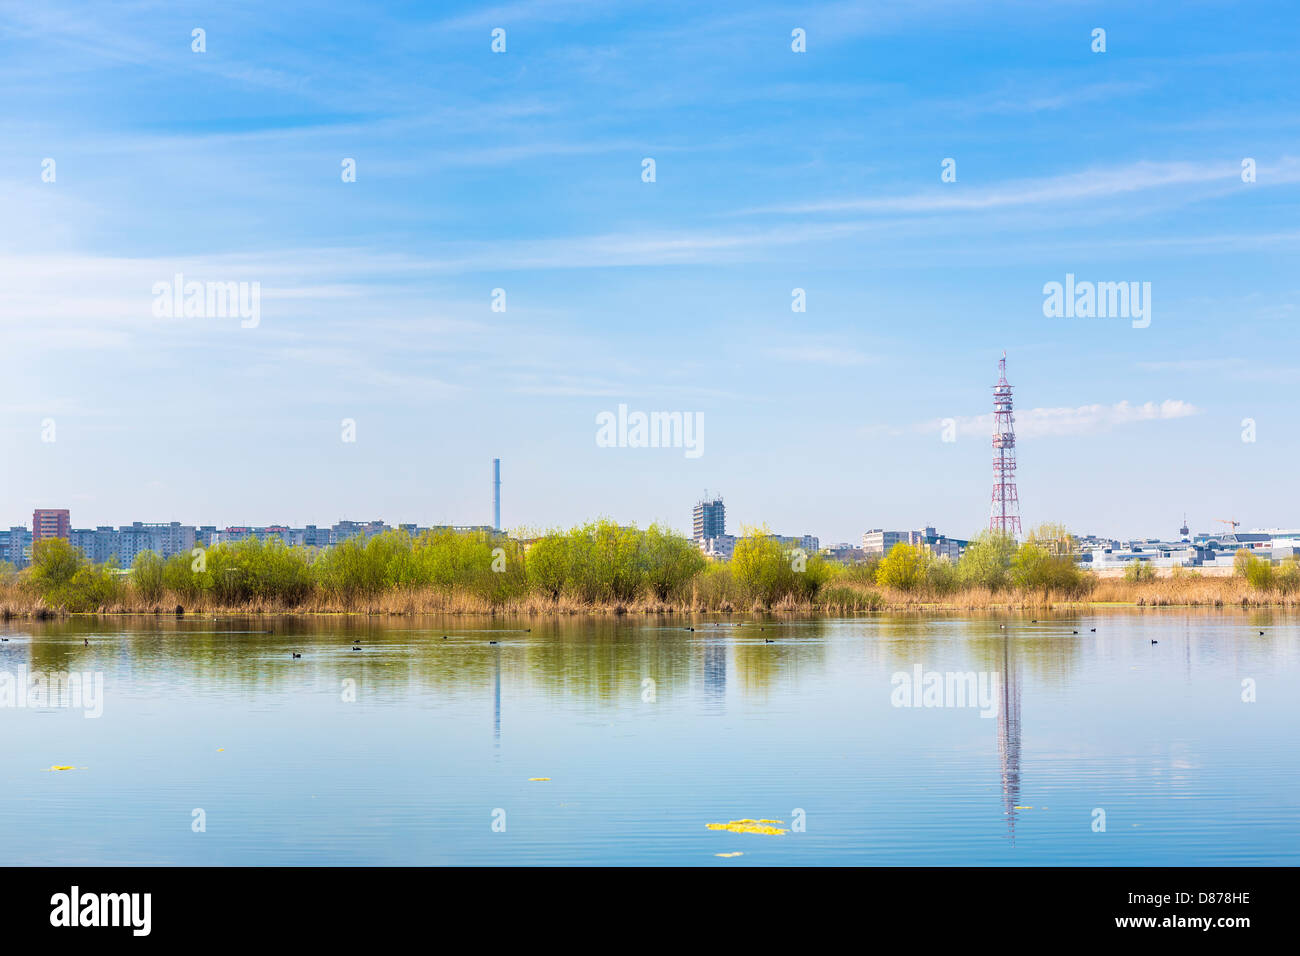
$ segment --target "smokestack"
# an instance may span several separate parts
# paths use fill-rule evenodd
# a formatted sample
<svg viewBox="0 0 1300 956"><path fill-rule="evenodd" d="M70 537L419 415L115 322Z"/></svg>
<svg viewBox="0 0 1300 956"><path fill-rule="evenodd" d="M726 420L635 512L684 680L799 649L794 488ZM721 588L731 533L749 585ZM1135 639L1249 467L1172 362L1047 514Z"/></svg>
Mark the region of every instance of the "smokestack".
<svg viewBox="0 0 1300 956"><path fill-rule="evenodd" d="M494 519L493 528L497 531L501 531L501 499L500 458L493 458L493 468L494 474L493 481Z"/></svg>

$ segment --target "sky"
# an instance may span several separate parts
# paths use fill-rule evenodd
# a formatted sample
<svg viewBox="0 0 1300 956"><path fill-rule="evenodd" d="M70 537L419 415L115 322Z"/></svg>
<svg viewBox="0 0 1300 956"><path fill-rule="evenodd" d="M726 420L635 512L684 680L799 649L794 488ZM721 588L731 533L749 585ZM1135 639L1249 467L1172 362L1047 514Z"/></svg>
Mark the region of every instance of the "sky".
<svg viewBox="0 0 1300 956"><path fill-rule="evenodd" d="M1015 394L1022 521L1117 537L1175 536L1185 513L1193 531L1298 526L1300 286L1300 19L1289 4L948 2L698 4L524 0L505 4L0 3L0 321L6 376L0 399L0 525L30 524L33 507L69 507L74 527L173 520L196 524L491 523L491 458L501 457L505 527L565 527L597 518L689 529L692 505L707 491L725 498L728 523L853 543L866 529L934 527L963 538L989 525L992 391L1003 351ZM1149 291L1147 318L1045 314L1046 285L1130 281ZM600 442L597 420L625 405L629 412L681 412L700 425L696 450ZM257 315L159 314L178 273L188 282L258 284Z"/></svg>

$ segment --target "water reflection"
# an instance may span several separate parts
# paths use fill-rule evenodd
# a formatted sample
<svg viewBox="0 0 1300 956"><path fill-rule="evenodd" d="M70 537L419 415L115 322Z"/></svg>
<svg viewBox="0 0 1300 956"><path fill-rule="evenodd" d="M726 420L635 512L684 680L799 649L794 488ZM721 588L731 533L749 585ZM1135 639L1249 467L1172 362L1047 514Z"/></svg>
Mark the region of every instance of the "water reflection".
<svg viewBox="0 0 1300 956"><path fill-rule="evenodd" d="M1004 812L1007 820L1008 835L1014 843L1017 808L1020 804L1021 698L1019 663L1015 653L1015 644L1011 636L1007 635L1002 638L1002 697L997 720L997 729Z"/></svg>
<svg viewBox="0 0 1300 956"><path fill-rule="evenodd" d="M8 711L0 783L20 797L0 809L0 837L30 840L33 853L77 812L92 822L102 806L151 820L177 787L203 800L251 801L246 811L290 832L294 825L257 803L261 790L194 770L180 785L166 776L198 738L210 753L243 724L266 742L258 782L289 813L304 788L312 801L336 788L382 807L384 820L405 833L452 841L455 862L517 861L444 821L523 798L500 782L544 775L584 785L533 810L552 826L558 809L601 807L563 840L535 844L536 858L676 862L713 814L752 815L770 807L815 805L830 836L783 844L798 861L1007 862L1039 862L1140 863L1221 857L1249 861L1295 857L1300 806L1293 783L1300 773L1285 736L1298 714L1292 687L1300 659L1300 630L1293 615L1270 611L1136 611L1092 615L878 615L842 620L753 617L686 622L671 618L605 619L153 618L9 623L0 646L0 671L97 671L106 677L105 733L43 713ZM900 710L890 703L890 674L915 669L999 674L996 720L981 719L975 710ZM247 838L228 862L331 861L350 837L346 817L319 824L331 832L313 857L297 844L272 851ZM103 769L72 781L88 788L81 805L68 784L46 796L30 774L65 757ZM412 837L379 855L373 844L356 843L357 859L420 863L421 844ZM1087 809L1109 806L1128 839L1088 840ZM1238 699L1243 676L1260 681L1262 704L1249 710ZM630 850L624 843L642 821L656 821L681 838L646 831ZM119 780L148 782L129 792L102 791L111 769ZM355 681L360 704L338 705L343 681ZM1236 779L1249 772L1253 799L1244 805ZM180 848L173 858L194 862L197 848ZM1033 721L1026 749L1021 705Z"/></svg>

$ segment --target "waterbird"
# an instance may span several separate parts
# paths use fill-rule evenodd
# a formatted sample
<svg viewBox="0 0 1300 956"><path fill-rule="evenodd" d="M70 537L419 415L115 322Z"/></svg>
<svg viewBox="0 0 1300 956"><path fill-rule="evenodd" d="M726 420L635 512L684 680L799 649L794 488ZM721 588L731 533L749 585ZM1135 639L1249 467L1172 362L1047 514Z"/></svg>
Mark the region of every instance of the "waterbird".
<svg viewBox="0 0 1300 956"><path fill-rule="evenodd" d="M770 639L766 639L765 637L765 643L772 643L774 642Z"/></svg>
<svg viewBox="0 0 1300 956"><path fill-rule="evenodd" d="M1260 630L1259 633L1260 636L1263 636L1265 632L1262 630Z"/></svg>
<svg viewBox="0 0 1300 956"><path fill-rule="evenodd" d="M1158 644L1158 640L1154 639L1153 639L1149 642L1153 645Z"/></svg>
<svg viewBox="0 0 1300 956"><path fill-rule="evenodd" d="M83 645L88 647L89 645L88 639L83 639Z"/></svg>
<svg viewBox="0 0 1300 956"><path fill-rule="evenodd" d="M360 651L362 647L357 646L353 646L352 649L354 651Z"/></svg>
<svg viewBox="0 0 1300 956"><path fill-rule="evenodd" d="M1074 630L1073 629L1072 634L1076 635L1080 633L1079 632L1078 630Z"/></svg>
<svg viewBox="0 0 1300 956"><path fill-rule="evenodd" d="M1095 633L1097 629L1094 627L1095 628L1091 628L1090 631Z"/></svg>
<svg viewBox="0 0 1300 956"><path fill-rule="evenodd" d="M301 658L301 653L291 652L292 656L292 658L296 659Z"/></svg>
<svg viewBox="0 0 1300 956"><path fill-rule="evenodd" d="M488 642L489 644L494 645L498 644L498 642L494 640Z"/></svg>
<svg viewBox="0 0 1300 956"><path fill-rule="evenodd" d="M1032 621L1031 619L1031 623L1038 623L1037 619L1033 619Z"/></svg>

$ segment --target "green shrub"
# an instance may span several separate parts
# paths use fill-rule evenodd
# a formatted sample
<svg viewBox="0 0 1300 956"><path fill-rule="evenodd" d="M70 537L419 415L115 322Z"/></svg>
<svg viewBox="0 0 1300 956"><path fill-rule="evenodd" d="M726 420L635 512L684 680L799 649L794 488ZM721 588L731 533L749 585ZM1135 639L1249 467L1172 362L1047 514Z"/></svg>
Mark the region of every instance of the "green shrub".
<svg viewBox="0 0 1300 956"><path fill-rule="evenodd" d="M569 539L558 531L553 531L533 542L526 552L526 576L529 587L555 601L560 597L569 576L570 558Z"/></svg>
<svg viewBox="0 0 1300 956"><path fill-rule="evenodd" d="M927 590L936 595L943 595L955 592L960 586L960 574L957 566L949 560L941 558L932 560L927 564L925 586Z"/></svg>
<svg viewBox="0 0 1300 956"><path fill-rule="evenodd" d="M1147 561L1135 560L1125 568L1124 579L1130 582L1144 582L1154 580L1157 575L1154 567Z"/></svg>
<svg viewBox="0 0 1300 956"><path fill-rule="evenodd" d="M645 584L650 594L660 601L682 596L690 583L704 568L706 560L696 543L656 524L652 524L644 533L642 545L642 558Z"/></svg>
<svg viewBox="0 0 1300 956"><path fill-rule="evenodd" d="M1246 563L1245 572L1246 579L1251 588L1258 590L1269 590L1274 586L1275 580L1274 568L1270 559L1251 556Z"/></svg>
<svg viewBox="0 0 1300 956"><path fill-rule="evenodd" d="M1288 558L1275 569L1274 580L1275 586L1284 593L1290 593L1300 590L1300 565L1295 558Z"/></svg>
<svg viewBox="0 0 1300 956"><path fill-rule="evenodd" d="M1070 554L1053 554L1045 547L1033 541L1026 541L1017 551L1011 567L1011 578L1015 586L1026 589L1040 589L1045 592L1058 591L1071 596L1076 596L1086 591L1093 580L1076 565Z"/></svg>
<svg viewBox="0 0 1300 956"><path fill-rule="evenodd" d="M133 564L131 575L131 583L139 597L147 603L154 603L160 600L165 588L165 562L159 555L151 551L138 553Z"/></svg>
<svg viewBox="0 0 1300 956"><path fill-rule="evenodd" d="M1010 570L1017 548L1015 538L1009 534L987 530L977 535L967 547L958 565L958 578L963 587L982 587L991 590L1007 588L1011 582Z"/></svg>
<svg viewBox="0 0 1300 956"><path fill-rule="evenodd" d="M751 528L736 542L731 563L734 579L745 601L769 606L796 590L795 571L785 549L765 528Z"/></svg>
<svg viewBox="0 0 1300 956"><path fill-rule="evenodd" d="M926 583L928 567L931 561L929 553L910 544L898 542L889 552L879 564L876 577L878 584L909 592L917 590Z"/></svg>
<svg viewBox="0 0 1300 956"><path fill-rule="evenodd" d="M39 594L49 602L67 586L76 574L86 564L82 554L68 542L59 538L47 538L34 542L29 579Z"/></svg>
<svg viewBox="0 0 1300 956"><path fill-rule="evenodd" d="M186 600L194 600L201 594L201 583L193 566L198 559L187 554L179 553L171 556L164 563L162 577L164 589L177 595Z"/></svg>

